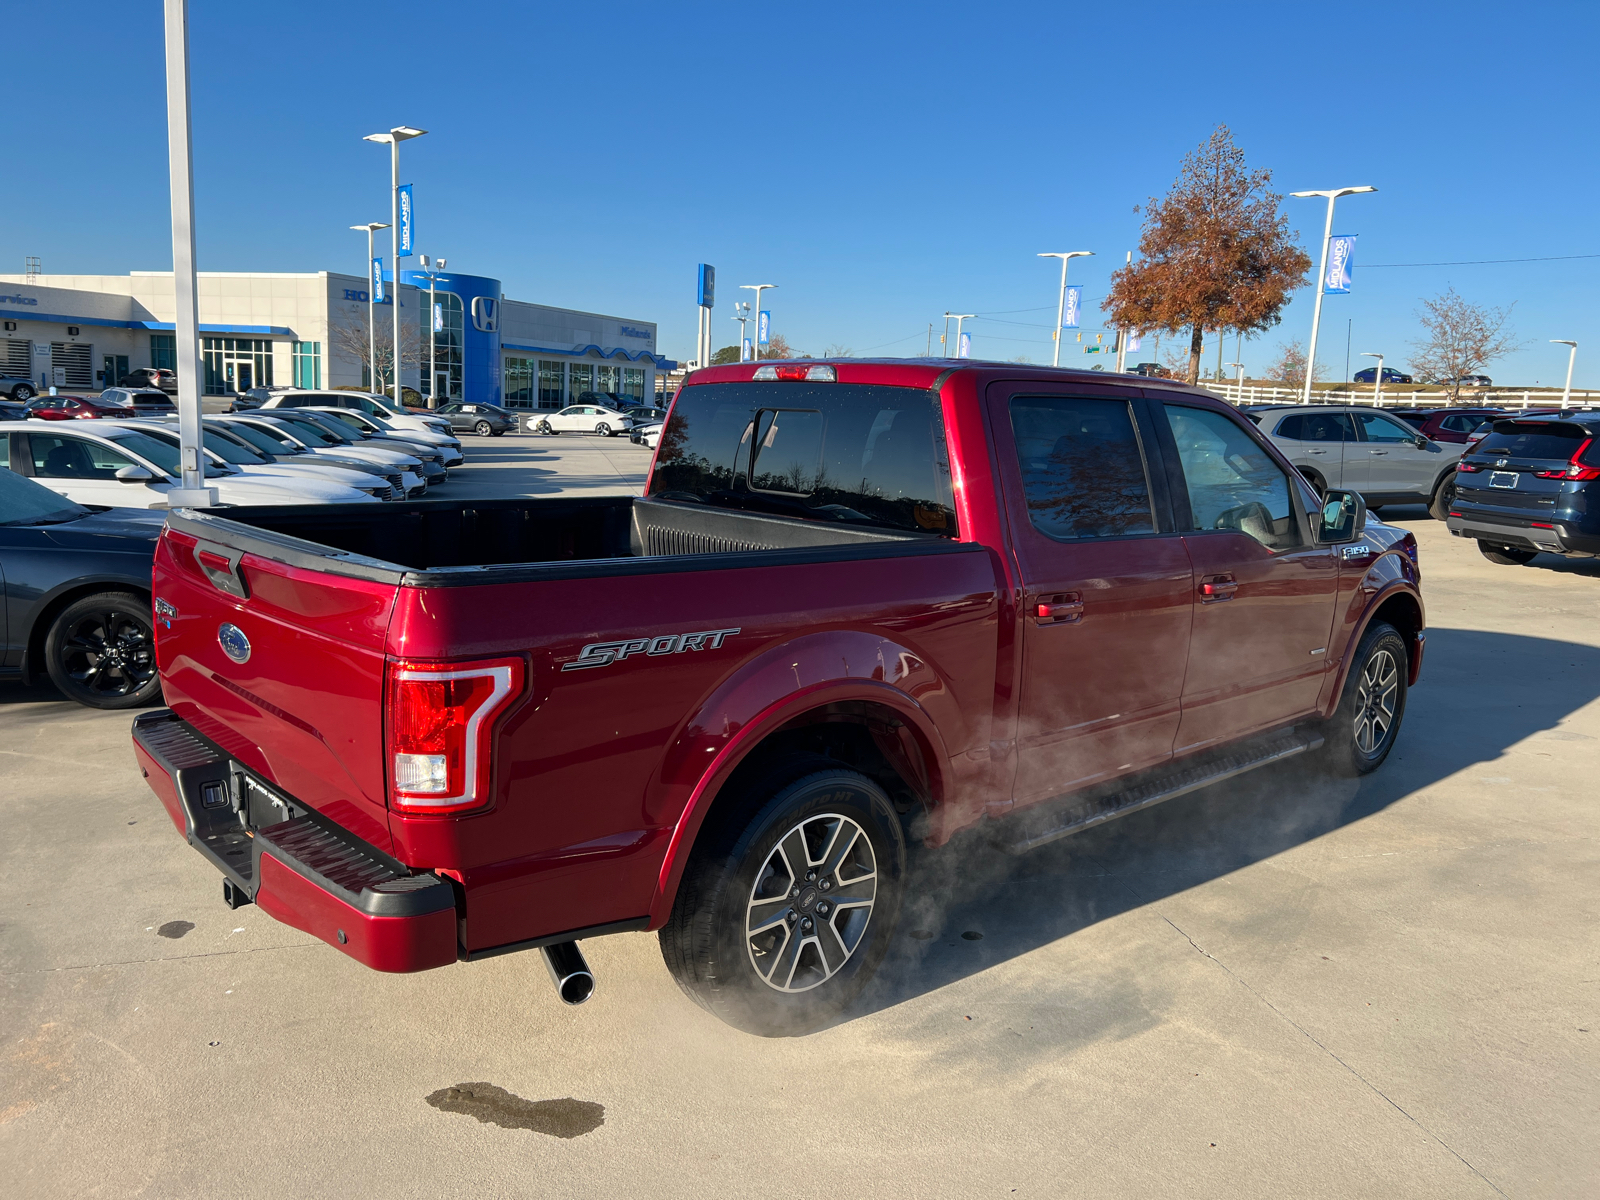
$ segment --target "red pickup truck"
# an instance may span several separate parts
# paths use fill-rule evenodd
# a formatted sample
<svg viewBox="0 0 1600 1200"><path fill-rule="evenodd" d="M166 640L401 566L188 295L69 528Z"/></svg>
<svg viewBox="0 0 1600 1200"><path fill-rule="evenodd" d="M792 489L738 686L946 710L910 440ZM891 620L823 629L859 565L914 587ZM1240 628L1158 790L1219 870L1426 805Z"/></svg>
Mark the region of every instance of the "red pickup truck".
<svg viewBox="0 0 1600 1200"><path fill-rule="evenodd" d="M575 943L608 932L657 929L667 966L690 996L731 1023L767 1035L810 1030L853 999L883 957L903 899L908 841L938 847L977 822L1018 852L1287 756L1316 751L1328 771L1372 771L1392 748L1425 645L1415 540L1367 516L1356 494L1315 494L1251 424L1227 405L1176 383L1007 364L857 360L733 365L697 371L674 398L643 498L561 498L172 512L157 551L154 580L158 662L169 708L139 716L133 738L146 778L190 843L220 869L229 904L252 903L377 970L413 971L540 947L564 1000L580 1002L594 985Z"/></svg>

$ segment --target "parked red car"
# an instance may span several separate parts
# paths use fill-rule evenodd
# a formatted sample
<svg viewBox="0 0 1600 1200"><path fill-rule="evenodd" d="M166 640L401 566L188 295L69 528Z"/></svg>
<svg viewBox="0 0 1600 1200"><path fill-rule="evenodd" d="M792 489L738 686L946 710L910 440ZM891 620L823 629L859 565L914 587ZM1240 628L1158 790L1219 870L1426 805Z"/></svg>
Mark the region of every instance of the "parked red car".
<svg viewBox="0 0 1600 1200"><path fill-rule="evenodd" d="M126 418L129 414L128 408L121 405L106 403L87 397L68 395L43 395L36 397L25 406L25 417L46 420L92 419L101 418Z"/></svg>
<svg viewBox="0 0 1600 1200"><path fill-rule="evenodd" d="M1470 442L1473 431L1486 423L1509 415L1510 410L1482 407L1459 407L1455 408L1390 410L1433 441L1461 444Z"/></svg>
<svg viewBox="0 0 1600 1200"><path fill-rule="evenodd" d="M694 372L670 408L644 496L390 503L380 514L336 507L173 510L156 554L154 603L161 682L171 708L141 715L133 732L139 763L178 829L222 874L229 904L251 903L377 970L410 971L541 947L563 1000L581 1002L593 986L576 941L608 932L657 929L666 965L687 993L723 1019L764 1035L811 1030L854 999L886 952L905 895L907 842L938 846L977 823L1017 853L1291 755L1318 752L1322 769L1355 775L1378 768L1394 744L1425 642L1413 535L1373 520L1353 492L1318 497L1250 422L1227 405L1184 385L1009 364L851 360L736 364Z"/></svg>

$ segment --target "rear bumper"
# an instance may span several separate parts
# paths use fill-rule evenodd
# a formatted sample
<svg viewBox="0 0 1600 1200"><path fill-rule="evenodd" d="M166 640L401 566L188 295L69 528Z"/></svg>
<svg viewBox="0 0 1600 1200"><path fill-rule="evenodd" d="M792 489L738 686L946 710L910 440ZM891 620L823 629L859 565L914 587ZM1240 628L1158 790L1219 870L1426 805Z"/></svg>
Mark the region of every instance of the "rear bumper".
<svg viewBox="0 0 1600 1200"><path fill-rule="evenodd" d="M1562 554L1600 555L1600 536L1584 533L1574 528L1572 522L1558 518L1534 523L1533 519L1492 514L1470 508L1452 509L1446 521L1447 528L1453 535L1526 549Z"/></svg>
<svg viewBox="0 0 1600 1200"><path fill-rule="evenodd" d="M167 709L142 713L134 722L133 743L144 776L185 839L221 872L235 895L253 901L273 918L313 935L375 970L410 973L448 964L459 958L456 893L451 882L432 874L415 872L256 777Z"/></svg>

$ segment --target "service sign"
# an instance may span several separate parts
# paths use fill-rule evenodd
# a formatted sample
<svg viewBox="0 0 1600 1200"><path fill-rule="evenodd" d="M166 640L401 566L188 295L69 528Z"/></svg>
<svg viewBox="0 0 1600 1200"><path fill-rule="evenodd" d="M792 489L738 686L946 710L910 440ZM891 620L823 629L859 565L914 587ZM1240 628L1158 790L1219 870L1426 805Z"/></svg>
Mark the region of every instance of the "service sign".
<svg viewBox="0 0 1600 1200"><path fill-rule="evenodd" d="M1081 296L1081 285L1069 285L1065 290L1062 327L1066 329L1075 329L1079 327Z"/></svg>
<svg viewBox="0 0 1600 1200"><path fill-rule="evenodd" d="M399 250L398 256L409 256L413 254L414 234L414 225L412 185L407 183L398 189Z"/></svg>
<svg viewBox="0 0 1600 1200"><path fill-rule="evenodd" d="M1353 262L1356 235L1334 235L1329 240L1327 266L1327 272L1324 279L1324 292L1328 294L1348 294L1351 289Z"/></svg>

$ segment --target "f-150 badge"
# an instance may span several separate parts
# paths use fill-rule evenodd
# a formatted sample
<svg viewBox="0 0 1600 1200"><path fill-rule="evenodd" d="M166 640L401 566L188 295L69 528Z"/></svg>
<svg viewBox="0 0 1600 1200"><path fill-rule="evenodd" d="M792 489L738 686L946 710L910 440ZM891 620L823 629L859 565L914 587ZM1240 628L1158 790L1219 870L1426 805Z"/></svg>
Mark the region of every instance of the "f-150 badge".
<svg viewBox="0 0 1600 1200"><path fill-rule="evenodd" d="M640 653L650 656L660 656L691 651L720 648L725 637L741 633L740 627L715 630L601 642L585 645L576 659L561 666L563 671L603 667Z"/></svg>

